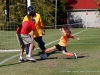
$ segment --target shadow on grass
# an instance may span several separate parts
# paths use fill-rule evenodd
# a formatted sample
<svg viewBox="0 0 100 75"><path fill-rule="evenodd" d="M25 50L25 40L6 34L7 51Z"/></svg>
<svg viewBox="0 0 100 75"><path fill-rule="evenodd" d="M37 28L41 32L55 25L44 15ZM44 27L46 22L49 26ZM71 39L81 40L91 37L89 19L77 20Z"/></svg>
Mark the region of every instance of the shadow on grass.
<svg viewBox="0 0 100 75"><path fill-rule="evenodd" d="M2 65L0 65L0 67L12 66L14 65L21 64L26 62L30 62L35 63L37 61L29 61L25 60L25 61L20 63L18 62L10 64Z"/></svg>
<svg viewBox="0 0 100 75"><path fill-rule="evenodd" d="M89 56L85 56L83 55L81 56L77 56L77 59L87 57ZM65 58L68 59L73 59L71 58Z"/></svg>
<svg viewBox="0 0 100 75"><path fill-rule="evenodd" d="M37 59L35 60L40 61L52 59L58 59L58 57L48 57L50 58L42 59Z"/></svg>
<svg viewBox="0 0 100 75"><path fill-rule="evenodd" d="M50 55L59 53L61 53L56 51L58 50L55 50L49 53L47 53L48 58ZM38 56L43 52L38 52L37 54L31 55L34 56Z"/></svg>
<svg viewBox="0 0 100 75"><path fill-rule="evenodd" d="M77 58L83 58L88 56L77 56Z"/></svg>
<svg viewBox="0 0 100 75"><path fill-rule="evenodd" d="M44 60L54 59L73 59L71 58L65 58L53 57L49 57L45 59ZM0 65L0 67L13 66L13 65L22 64L20 63L17 62L17 63L8 64L4 65ZM77 59L87 57L89 56L80 55L82 56L77 56ZM36 61L44 61L42 60L44 59L36 59ZM33 62L31 61L25 61L23 62L21 63L29 62ZM50 56L52 53L49 53ZM58 51L58 53L59 53L59 52Z"/></svg>
<svg viewBox="0 0 100 75"><path fill-rule="evenodd" d="M17 63L8 64L4 65L0 65L0 67L8 66L12 66L17 64L21 64L17 62Z"/></svg>
<svg viewBox="0 0 100 75"><path fill-rule="evenodd" d="M72 58L64 58L54 57L50 57L45 59L44 60L53 59L74 59ZM77 60L79 58L83 58L88 56L77 56ZM44 59L35 59L38 61L44 61L42 60Z"/></svg>
<svg viewBox="0 0 100 75"><path fill-rule="evenodd" d="M57 56L59 57L48 57L53 54L61 53L61 51L56 50L54 51L53 51L49 53L47 53L47 57L49 58L43 59L36 59L37 61L41 61L51 59L74 59L72 58L71 58L69 57L70 58L66 57L68 58L63 57L65 58L61 57ZM81 55L76 57L78 58L76 59L82 58L89 57L85 55ZM39 56L41 52L39 53L33 56Z"/></svg>

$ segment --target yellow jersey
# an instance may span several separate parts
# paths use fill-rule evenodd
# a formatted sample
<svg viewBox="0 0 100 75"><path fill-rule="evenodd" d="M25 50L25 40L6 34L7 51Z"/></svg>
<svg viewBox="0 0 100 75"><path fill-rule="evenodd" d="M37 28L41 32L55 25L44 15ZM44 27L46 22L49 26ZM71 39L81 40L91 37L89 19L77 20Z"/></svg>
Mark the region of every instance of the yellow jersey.
<svg viewBox="0 0 100 75"><path fill-rule="evenodd" d="M32 18L36 21L35 22L36 30L34 32L34 38L36 38L42 36L42 30L40 29L44 29L44 25L41 17L40 14L36 13L36 16ZM28 15L26 15L23 20L22 22L31 20L33 19ZM28 33L31 34L31 33L32 32Z"/></svg>
<svg viewBox="0 0 100 75"><path fill-rule="evenodd" d="M64 33L63 36L62 35L58 44L61 46L66 47L67 41L68 43L69 38L73 38L73 36L71 34L69 37L65 34L67 33Z"/></svg>

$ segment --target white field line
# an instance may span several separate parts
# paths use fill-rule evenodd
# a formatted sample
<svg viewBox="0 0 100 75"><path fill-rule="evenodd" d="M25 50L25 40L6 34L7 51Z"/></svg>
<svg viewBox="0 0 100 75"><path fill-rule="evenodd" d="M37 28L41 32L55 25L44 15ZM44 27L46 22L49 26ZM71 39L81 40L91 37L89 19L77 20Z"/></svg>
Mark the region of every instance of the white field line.
<svg viewBox="0 0 100 75"><path fill-rule="evenodd" d="M6 62L20 55L18 54L13 56L12 56L0 62L0 66L1 65ZM46 46L58 41L59 41L59 39L54 41L53 41L45 45ZM83 30L79 32L74 34L75 35L76 35L82 32L86 31L87 30ZM40 48L35 48L35 50L38 49ZM0 51L2 51L1 49ZM6 49L5 51L7 51ZM10 49L10 51L11 51L11 50Z"/></svg>
<svg viewBox="0 0 100 75"><path fill-rule="evenodd" d="M85 45L90 44L95 44L93 45L97 44L95 45L99 44L100 44L100 43L67 43L70 44L85 44L83 45L87 44Z"/></svg>
<svg viewBox="0 0 100 75"><path fill-rule="evenodd" d="M19 56L19 54L12 56L0 62L0 65L14 58Z"/></svg>
<svg viewBox="0 0 100 75"><path fill-rule="evenodd" d="M73 36L85 31L87 30L83 30L74 34L73 35Z"/></svg>
<svg viewBox="0 0 100 75"><path fill-rule="evenodd" d="M21 50L0 50L0 52L14 52L19 51ZM48 43L44 46L47 46L55 42L59 41L59 39L56 40ZM83 30L77 33L73 34L73 36L85 31L87 30ZM41 49L39 48L35 48L34 50Z"/></svg>
<svg viewBox="0 0 100 75"><path fill-rule="evenodd" d="M19 51L21 50L0 50L0 52L14 52ZM46 44L45 46L47 46L55 42L59 41L59 39L54 41L53 41ZM35 48L34 50L41 49L39 48Z"/></svg>

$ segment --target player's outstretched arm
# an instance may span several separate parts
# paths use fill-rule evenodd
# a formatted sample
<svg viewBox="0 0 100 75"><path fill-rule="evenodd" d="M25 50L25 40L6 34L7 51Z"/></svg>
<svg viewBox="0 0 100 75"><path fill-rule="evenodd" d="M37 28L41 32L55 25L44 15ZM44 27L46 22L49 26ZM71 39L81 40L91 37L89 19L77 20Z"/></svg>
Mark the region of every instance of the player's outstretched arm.
<svg viewBox="0 0 100 75"><path fill-rule="evenodd" d="M73 36L73 40L74 39L79 41L80 39L81 38L77 38Z"/></svg>

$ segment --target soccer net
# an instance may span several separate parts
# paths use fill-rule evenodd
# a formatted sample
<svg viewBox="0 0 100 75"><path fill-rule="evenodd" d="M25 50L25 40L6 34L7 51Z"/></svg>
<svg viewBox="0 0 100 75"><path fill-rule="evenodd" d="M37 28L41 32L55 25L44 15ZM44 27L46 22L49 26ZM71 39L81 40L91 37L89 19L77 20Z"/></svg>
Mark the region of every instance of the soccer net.
<svg viewBox="0 0 100 75"><path fill-rule="evenodd" d="M19 24L14 23L16 22L11 21L7 23L0 22L0 50L10 50L19 51L20 47L18 44L16 37L15 31L18 25ZM62 26L64 25L68 25L71 29L86 30L87 29L86 25L85 25L81 23L75 23L73 24L66 24L60 25L56 25L56 29L58 29ZM45 26L46 29L52 29L50 28L55 29L55 26Z"/></svg>
<svg viewBox="0 0 100 75"><path fill-rule="evenodd" d="M86 25L82 23L74 23L72 24L67 24L57 25L56 24L55 29L58 28L62 27L62 26L66 25L70 28L78 28L87 29L87 25Z"/></svg>
<svg viewBox="0 0 100 75"><path fill-rule="evenodd" d="M17 41L15 32L17 25L15 22L11 21L10 22L4 23L5 22L0 22L0 48L1 52L3 50L18 50L19 48L18 42Z"/></svg>

